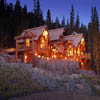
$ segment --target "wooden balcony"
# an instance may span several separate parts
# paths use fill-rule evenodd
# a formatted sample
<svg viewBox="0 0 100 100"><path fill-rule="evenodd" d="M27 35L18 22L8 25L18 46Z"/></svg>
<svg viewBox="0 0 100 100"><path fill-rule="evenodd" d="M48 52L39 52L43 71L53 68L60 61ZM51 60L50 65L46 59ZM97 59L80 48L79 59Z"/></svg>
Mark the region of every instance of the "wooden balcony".
<svg viewBox="0 0 100 100"><path fill-rule="evenodd" d="M18 47L18 51L23 51L32 50L32 45L31 43L29 47L28 47L24 44L19 44Z"/></svg>

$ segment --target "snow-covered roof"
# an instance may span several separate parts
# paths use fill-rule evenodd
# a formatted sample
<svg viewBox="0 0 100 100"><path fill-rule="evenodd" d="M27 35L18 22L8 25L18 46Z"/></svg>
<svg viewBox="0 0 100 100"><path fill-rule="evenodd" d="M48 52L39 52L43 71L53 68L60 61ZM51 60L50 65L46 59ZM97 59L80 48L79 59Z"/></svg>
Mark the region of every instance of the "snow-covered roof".
<svg viewBox="0 0 100 100"><path fill-rule="evenodd" d="M47 31L49 32L50 40L52 41L57 40L61 37L59 36L63 36L64 30L65 32L64 28L58 28L56 29L51 30Z"/></svg>
<svg viewBox="0 0 100 100"><path fill-rule="evenodd" d="M37 36L33 39L35 40L38 40L39 36L42 35L43 31L48 28L47 27L46 25L43 26L37 27L25 30L24 31L21 35L21 36L25 35L26 31L27 32L33 35L34 34Z"/></svg>
<svg viewBox="0 0 100 100"><path fill-rule="evenodd" d="M79 34L74 34L66 36L64 36L64 41L68 41L66 40L72 41L72 42L75 47L77 47L81 40L83 36L83 34L81 33L77 33Z"/></svg>

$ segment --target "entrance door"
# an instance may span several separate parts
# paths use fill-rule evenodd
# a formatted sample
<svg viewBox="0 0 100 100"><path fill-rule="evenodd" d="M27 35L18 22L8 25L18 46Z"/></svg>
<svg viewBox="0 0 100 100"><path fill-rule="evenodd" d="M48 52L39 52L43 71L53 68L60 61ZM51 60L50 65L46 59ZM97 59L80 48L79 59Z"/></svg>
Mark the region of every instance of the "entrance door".
<svg viewBox="0 0 100 100"><path fill-rule="evenodd" d="M26 53L24 55L24 63L28 63L28 57Z"/></svg>

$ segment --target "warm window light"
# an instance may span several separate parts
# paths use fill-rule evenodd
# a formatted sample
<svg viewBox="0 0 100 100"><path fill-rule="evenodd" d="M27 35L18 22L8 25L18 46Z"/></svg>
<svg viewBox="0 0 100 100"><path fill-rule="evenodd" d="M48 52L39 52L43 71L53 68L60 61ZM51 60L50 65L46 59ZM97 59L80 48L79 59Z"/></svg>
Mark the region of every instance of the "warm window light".
<svg viewBox="0 0 100 100"><path fill-rule="evenodd" d="M52 49L52 52L57 53L58 52L57 49Z"/></svg>
<svg viewBox="0 0 100 100"><path fill-rule="evenodd" d="M41 42L40 46L43 50L45 47L45 42L44 37L41 37Z"/></svg>
<svg viewBox="0 0 100 100"><path fill-rule="evenodd" d="M69 55L70 57L69 52L67 56L69 57Z"/></svg>
<svg viewBox="0 0 100 100"><path fill-rule="evenodd" d="M43 59L46 57L42 56Z"/></svg>
<svg viewBox="0 0 100 100"><path fill-rule="evenodd" d="M51 50L54 52L56 52L56 49Z"/></svg>
<svg viewBox="0 0 100 100"><path fill-rule="evenodd" d="M55 55L53 55L52 58L56 59L58 57Z"/></svg>
<svg viewBox="0 0 100 100"><path fill-rule="evenodd" d="M73 53L74 49L73 51L73 46L71 45L70 44L67 50L67 56L70 57L68 56L73 56L74 54Z"/></svg>
<svg viewBox="0 0 100 100"><path fill-rule="evenodd" d="M81 66L83 66L83 62L81 62Z"/></svg>
<svg viewBox="0 0 100 100"><path fill-rule="evenodd" d="M85 43L84 42L84 38L81 39L81 44Z"/></svg>
<svg viewBox="0 0 100 100"><path fill-rule="evenodd" d="M76 49L74 49L74 53L76 54Z"/></svg>
<svg viewBox="0 0 100 100"><path fill-rule="evenodd" d="M33 55L37 56L39 54L36 53Z"/></svg>
<svg viewBox="0 0 100 100"><path fill-rule="evenodd" d="M83 55L83 52L81 52L81 55Z"/></svg>
<svg viewBox="0 0 100 100"><path fill-rule="evenodd" d="M70 56L73 56L73 49L72 47L69 53L70 53Z"/></svg>
<svg viewBox="0 0 100 100"><path fill-rule="evenodd" d="M49 57L47 57L47 60L49 60Z"/></svg>
<svg viewBox="0 0 100 100"><path fill-rule="evenodd" d="M71 48L71 45L68 47Z"/></svg>
<svg viewBox="0 0 100 100"><path fill-rule="evenodd" d="M68 57L65 57L65 61L67 58Z"/></svg>
<svg viewBox="0 0 100 100"><path fill-rule="evenodd" d="M30 45L30 39L26 39L26 47L29 47Z"/></svg>
<svg viewBox="0 0 100 100"><path fill-rule="evenodd" d="M24 62L27 63L27 55L25 55L24 58Z"/></svg>
<svg viewBox="0 0 100 100"><path fill-rule="evenodd" d="M46 37L48 36L48 33L46 29L43 33L43 36Z"/></svg>
<svg viewBox="0 0 100 100"><path fill-rule="evenodd" d="M80 56L80 47L78 47L77 52L78 56Z"/></svg>
<svg viewBox="0 0 100 100"><path fill-rule="evenodd" d="M42 38L41 41L43 43L45 43L44 38Z"/></svg>
<svg viewBox="0 0 100 100"><path fill-rule="evenodd" d="M42 44L39 46L43 49L45 46L46 45Z"/></svg>
<svg viewBox="0 0 100 100"><path fill-rule="evenodd" d="M39 58L42 56L38 55L38 59Z"/></svg>
<svg viewBox="0 0 100 100"><path fill-rule="evenodd" d="M75 60L78 61L78 58Z"/></svg>
<svg viewBox="0 0 100 100"><path fill-rule="evenodd" d="M55 60L57 58L55 54L53 57Z"/></svg>

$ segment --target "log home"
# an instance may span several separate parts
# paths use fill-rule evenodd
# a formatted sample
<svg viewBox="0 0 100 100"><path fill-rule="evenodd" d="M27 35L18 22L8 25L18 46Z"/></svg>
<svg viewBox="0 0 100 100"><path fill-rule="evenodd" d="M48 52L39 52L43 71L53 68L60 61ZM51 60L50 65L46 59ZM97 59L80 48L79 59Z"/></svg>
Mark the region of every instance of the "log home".
<svg viewBox="0 0 100 100"><path fill-rule="evenodd" d="M24 31L20 36L16 36L15 38L16 42L16 61L20 62L19 61L27 63L32 63L34 64L35 57L37 57L45 59L59 59L70 60L79 61L81 65L83 65L87 58L88 60L89 58L89 57L85 52L85 40L82 33L77 34L76 32L72 33L72 35L64 36L65 30L64 28L61 28L50 30L49 31L46 25L43 26L42 26L30 29L24 30Z"/></svg>

